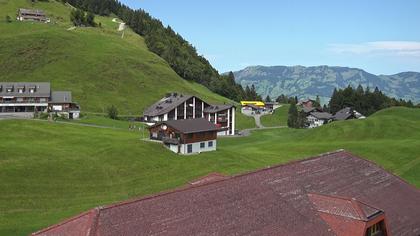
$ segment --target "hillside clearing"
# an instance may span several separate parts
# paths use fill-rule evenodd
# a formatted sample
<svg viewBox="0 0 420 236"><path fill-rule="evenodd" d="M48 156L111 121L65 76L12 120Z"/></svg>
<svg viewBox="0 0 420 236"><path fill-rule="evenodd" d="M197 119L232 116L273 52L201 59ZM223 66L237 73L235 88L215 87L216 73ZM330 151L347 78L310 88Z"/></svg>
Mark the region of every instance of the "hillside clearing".
<svg viewBox="0 0 420 236"><path fill-rule="evenodd" d="M73 94L73 100L79 103L83 112L95 112L104 113L109 106L115 105L122 115L140 116L145 108L156 102L168 93L175 92L196 95L210 103L219 104L233 102L212 92L202 85L182 79L171 68L166 61L148 50L143 38L128 28L125 31L123 40L118 29L118 23L113 22L113 17L96 16L95 21L101 23L101 27L78 27L67 30L73 26L69 19L71 8L54 0L47 2L37 2L33 4L25 0L0 0L0 16L15 16L18 8L32 8L43 9L51 20L50 24L12 21L12 23L0 22L0 81L21 82L51 82L52 90L70 90ZM254 127L252 119L237 113L239 129Z"/></svg>

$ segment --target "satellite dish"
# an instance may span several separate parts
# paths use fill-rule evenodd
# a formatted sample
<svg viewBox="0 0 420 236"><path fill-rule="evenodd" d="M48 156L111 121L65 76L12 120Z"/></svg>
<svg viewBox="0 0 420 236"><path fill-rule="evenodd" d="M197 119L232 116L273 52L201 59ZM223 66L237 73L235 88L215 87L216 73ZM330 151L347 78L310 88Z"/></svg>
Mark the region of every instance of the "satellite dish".
<svg viewBox="0 0 420 236"><path fill-rule="evenodd" d="M165 125L163 125L161 126L162 130L167 130L167 126Z"/></svg>

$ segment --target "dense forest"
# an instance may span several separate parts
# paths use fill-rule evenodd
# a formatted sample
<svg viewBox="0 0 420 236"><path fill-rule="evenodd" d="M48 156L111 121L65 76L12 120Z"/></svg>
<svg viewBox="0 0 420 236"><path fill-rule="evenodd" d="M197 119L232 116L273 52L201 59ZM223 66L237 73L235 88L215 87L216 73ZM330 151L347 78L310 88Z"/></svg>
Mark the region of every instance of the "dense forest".
<svg viewBox="0 0 420 236"><path fill-rule="evenodd" d="M154 18L143 10L134 10L116 0L60 0L66 2L77 8L100 15L109 15L113 13L120 18L137 33L144 37L147 45L149 49L167 61L174 71L184 79L197 82L207 87L212 91L236 101L250 98L246 96L247 92L232 79L232 75L221 76L203 56L199 55L194 47L180 35L173 30L170 26L166 27L159 20Z"/></svg>
<svg viewBox="0 0 420 236"><path fill-rule="evenodd" d="M389 97L382 93L377 87L372 91L368 88L365 89L360 85L355 89L350 86L344 89L334 90L328 107L330 113L334 114L341 109L346 107L350 107L361 113L366 116L368 116L382 109L387 108L393 106L399 106L414 107L412 101L407 101L400 99L398 100L394 98Z"/></svg>

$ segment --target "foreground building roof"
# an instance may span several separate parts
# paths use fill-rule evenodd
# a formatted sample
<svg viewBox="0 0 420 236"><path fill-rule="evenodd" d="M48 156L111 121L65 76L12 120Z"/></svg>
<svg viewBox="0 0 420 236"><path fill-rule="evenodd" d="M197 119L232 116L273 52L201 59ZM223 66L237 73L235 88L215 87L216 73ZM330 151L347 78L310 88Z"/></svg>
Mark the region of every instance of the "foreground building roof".
<svg viewBox="0 0 420 236"><path fill-rule="evenodd" d="M32 234L35 235L212 235L350 235L365 235L367 225L370 219L385 216L388 232L392 235L420 235L420 191L403 180L389 173L375 164L344 151L336 151L307 159L231 177L213 174L176 190L105 207L99 207L56 225Z"/></svg>

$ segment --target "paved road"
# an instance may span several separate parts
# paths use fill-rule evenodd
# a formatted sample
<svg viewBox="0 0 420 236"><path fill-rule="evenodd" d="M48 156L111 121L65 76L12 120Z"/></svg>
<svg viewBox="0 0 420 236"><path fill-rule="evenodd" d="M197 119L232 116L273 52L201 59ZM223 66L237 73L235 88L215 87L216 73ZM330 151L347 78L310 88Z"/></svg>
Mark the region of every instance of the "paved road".
<svg viewBox="0 0 420 236"><path fill-rule="evenodd" d="M261 117L267 115L271 115L274 113L266 113L256 114L254 112L250 113L241 113L247 116L250 116L254 118L256 127L259 128L265 128L265 127L261 122ZM274 110L279 108L283 106L281 105L280 105L274 109Z"/></svg>
<svg viewBox="0 0 420 236"><path fill-rule="evenodd" d="M264 128L264 126L261 122L261 117L264 115L260 114L257 114L253 116L255 121L256 127L259 128Z"/></svg>

